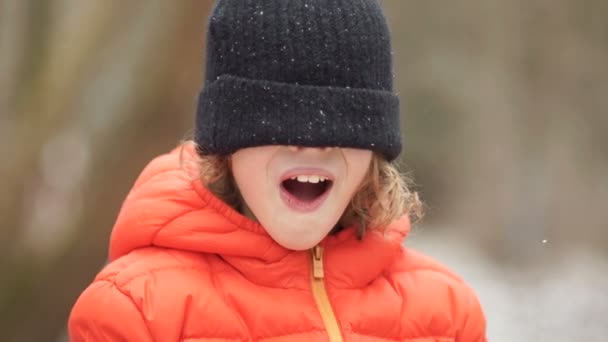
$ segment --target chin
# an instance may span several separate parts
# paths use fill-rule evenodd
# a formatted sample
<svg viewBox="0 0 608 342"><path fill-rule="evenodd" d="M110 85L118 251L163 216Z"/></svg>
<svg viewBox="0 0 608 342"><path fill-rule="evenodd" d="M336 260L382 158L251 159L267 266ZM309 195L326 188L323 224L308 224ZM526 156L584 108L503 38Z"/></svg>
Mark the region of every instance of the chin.
<svg viewBox="0 0 608 342"><path fill-rule="evenodd" d="M283 242L277 241L278 244L287 249L297 251L302 251L311 249L318 244L319 241L312 243L305 243L301 241L287 241Z"/></svg>
<svg viewBox="0 0 608 342"><path fill-rule="evenodd" d="M267 229L269 234L277 243L285 248L298 251L311 249L322 241L331 229L318 229L314 231L311 231L310 227L319 227L319 224L304 224L301 229L290 229L288 232L283 229L275 230L271 229ZM281 225L280 227L285 227L285 225ZM333 226L329 225L327 226L331 227Z"/></svg>

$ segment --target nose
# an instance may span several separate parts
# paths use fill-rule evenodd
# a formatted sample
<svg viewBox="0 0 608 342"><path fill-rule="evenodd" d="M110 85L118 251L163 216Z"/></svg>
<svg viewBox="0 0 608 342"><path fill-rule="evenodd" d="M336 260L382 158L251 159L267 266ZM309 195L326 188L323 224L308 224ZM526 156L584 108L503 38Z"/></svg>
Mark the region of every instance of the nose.
<svg viewBox="0 0 608 342"><path fill-rule="evenodd" d="M333 148L331 147L312 147L298 146L290 145L286 147L288 148L288 150L292 152L304 152L309 151L314 152L312 151L325 152L329 151Z"/></svg>

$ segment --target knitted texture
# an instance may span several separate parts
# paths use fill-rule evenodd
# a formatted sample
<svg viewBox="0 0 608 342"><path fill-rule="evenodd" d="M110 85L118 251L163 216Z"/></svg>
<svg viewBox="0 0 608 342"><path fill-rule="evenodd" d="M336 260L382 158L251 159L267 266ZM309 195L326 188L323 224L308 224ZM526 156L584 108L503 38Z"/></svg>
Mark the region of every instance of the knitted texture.
<svg viewBox="0 0 608 342"><path fill-rule="evenodd" d="M229 154L241 148L266 145L331 146L359 148L373 150L392 160L398 156L401 150L398 97L393 94L390 38L386 20L377 0L218 0L209 20L205 85L200 95L196 117L195 138L201 154Z"/></svg>

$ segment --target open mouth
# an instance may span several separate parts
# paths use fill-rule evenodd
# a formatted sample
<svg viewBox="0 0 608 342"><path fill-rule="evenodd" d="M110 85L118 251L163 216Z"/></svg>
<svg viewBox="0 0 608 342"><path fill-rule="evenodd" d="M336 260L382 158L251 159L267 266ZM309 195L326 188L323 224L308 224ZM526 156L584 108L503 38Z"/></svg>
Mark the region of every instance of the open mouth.
<svg viewBox="0 0 608 342"><path fill-rule="evenodd" d="M312 175L298 175L284 180L281 184L282 196L288 206L299 211L310 211L319 207L327 196L333 184L333 181L324 176Z"/></svg>
<svg viewBox="0 0 608 342"><path fill-rule="evenodd" d="M313 201L323 195L331 186L332 181L320 176L298 176L287 180L283 181L282 186L292 196L301 201L308 202Z"/></svg>

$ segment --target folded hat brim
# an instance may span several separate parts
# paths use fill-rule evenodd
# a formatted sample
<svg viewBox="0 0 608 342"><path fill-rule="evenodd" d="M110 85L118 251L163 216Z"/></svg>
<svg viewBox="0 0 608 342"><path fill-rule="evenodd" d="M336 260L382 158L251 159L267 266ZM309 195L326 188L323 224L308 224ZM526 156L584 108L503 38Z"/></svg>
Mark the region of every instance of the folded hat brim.
<svg viewBox="0 0 608 342"><path fill-rule="evenodd" d="M341 87L304 85L260 80L255 80L229 75L222 75L205 86L199 97L196 120L195 137L200 153L224 155L230 154L241 148L269 145L290 145L314 147L346 147L372 150L381 154L388 160L394 160L401 152L401 143L399 109L399 98L394 94L387 91Z"/></svg>

